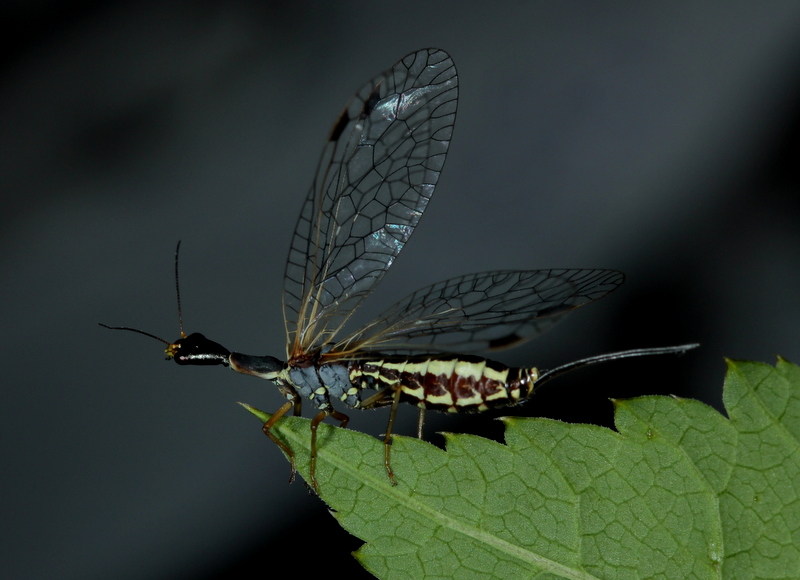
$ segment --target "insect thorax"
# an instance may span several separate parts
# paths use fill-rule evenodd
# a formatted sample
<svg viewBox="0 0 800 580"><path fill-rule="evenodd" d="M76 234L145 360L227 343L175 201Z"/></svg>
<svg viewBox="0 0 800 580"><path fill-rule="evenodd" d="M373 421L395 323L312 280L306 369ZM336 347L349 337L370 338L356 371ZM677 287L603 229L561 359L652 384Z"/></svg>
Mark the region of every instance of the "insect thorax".
<svg viewBox="0 0 800 580"><path fill-rule="evenodd" d="M276 381L280 385L289 386L303 399L311 399L313 404L324 411L331 408L330 399L342 402L346 405L353 408L359 408L361 403L360 389L350 381L347 363L335 362L328 364L314 364L307 366L288 366Z"/></svg>

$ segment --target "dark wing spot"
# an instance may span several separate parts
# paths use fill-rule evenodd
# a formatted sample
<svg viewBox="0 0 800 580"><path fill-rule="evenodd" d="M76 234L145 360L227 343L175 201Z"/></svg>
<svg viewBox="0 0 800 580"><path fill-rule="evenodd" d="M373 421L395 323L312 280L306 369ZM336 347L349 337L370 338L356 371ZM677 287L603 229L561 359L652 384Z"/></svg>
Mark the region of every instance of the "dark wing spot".
<svg viewBox="0 0 800 580"><path fill-rule="evenodd" d="M349 121L349 117L346 108L341 114L332 129L330 134L329 141L338 141L342 134Z"/></svg>
<svg viewBox="0 0 800 580"><path fill-rule="evenodd" d="M488 345L489 349L499 349L506 348L515 344L517 344L525 340L524 338L513 332L512 334L497 338L490 341Z"/></svg>
<svg viewBox="0 0 800 580"><path fill-rule="evenodd" d="M373 111L375 107L380 100L379 92L380 84L374 88L374 89L370 95L366 100L362 109L361 114L361 119L367 118Z"/></svg>

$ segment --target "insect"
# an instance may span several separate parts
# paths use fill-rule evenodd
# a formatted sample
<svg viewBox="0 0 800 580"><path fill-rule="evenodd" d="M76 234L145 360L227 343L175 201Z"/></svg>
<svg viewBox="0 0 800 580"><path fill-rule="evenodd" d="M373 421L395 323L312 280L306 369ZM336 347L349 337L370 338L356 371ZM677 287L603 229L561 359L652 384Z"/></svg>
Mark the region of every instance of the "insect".
<svg viewBox="0 0 800 580"><path fill-rule="evenodd" d="M512 368L485 358L449 353L514 346L543 332L576 308L603 297L624 282L623 273L600 269L564 269L486 272L457 277L422 288L397 303L367 325L346 334L344 325L389 269L415 229L435 189L445 161L455 123L459 82L453 61L445 51L430 48L409 54L387 71L365 84L346 106L333 125L292 237L284 278L283 309L287 342L286 359L232 352L198 333L184 334L178 297L181 338L172 343L130 327L106 327L138 332L167 343L166 354L180 365L223 365L241 373L273 381L287 401L263 424L263 432L285 452L295 473L294 454L271 430L289 410L299 416L303 400L309 400L319 410L311 422L310 484L316 491L317 426L329 415L344 428L349 419L334 403L355 409L391 408L384 440L384 465L392 485L397 483L390 463L391 435L399 404L406 401L419 407L417 434L421 439L426 409L471 413L525 402L542 382L581 365L634 356L682 352L697 345L626 351L581 360L541 373L535 368Z"/></svg>

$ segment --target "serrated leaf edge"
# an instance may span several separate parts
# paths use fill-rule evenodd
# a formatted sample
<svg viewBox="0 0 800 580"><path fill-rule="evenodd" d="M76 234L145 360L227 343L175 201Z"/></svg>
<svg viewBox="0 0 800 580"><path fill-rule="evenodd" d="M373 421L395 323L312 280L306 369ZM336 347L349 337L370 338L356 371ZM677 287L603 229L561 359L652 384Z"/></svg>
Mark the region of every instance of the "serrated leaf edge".
<svg viewBox="0 0 800 580"><path fill-rule="evenodd" d="M387 477L375 476L365 473L325 447L320 447L317 452L318 461L322 460L354 478L364 482L369 482L370 487L399 504L447 528L507 554L523 562L536 565L543 570L571 580L600 580L599 578L583 570L579 570L540 556L486 532L438 512L427 504L413 499L406 490L410 490L404 485L392 486ZM297 446L310 450L304 438L298 435L297 428L301 422L309 430L310 419L298 417L283 417L272 429ZM403 436L393 436L394 452L401 452L402 441L410 438ZM268 414L244 403L239 403L259 419ZM321 424L318 429L340 429L334 425ZM320 482L320 497L325 500L325 484ZM321 438L325 436L321 433L317 436Z"/></svg>

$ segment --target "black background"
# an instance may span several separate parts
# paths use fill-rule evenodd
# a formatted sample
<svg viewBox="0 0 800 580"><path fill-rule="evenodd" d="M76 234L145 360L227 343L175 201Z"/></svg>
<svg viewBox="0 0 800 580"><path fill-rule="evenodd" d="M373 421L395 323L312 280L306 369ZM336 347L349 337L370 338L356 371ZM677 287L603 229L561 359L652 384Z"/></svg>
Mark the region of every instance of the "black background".
<svg viewBox="0 0 800 580"><path fill-rule="evenodd" d="M800 361L800 205L798 196L800 81L800 3L676 2L660 5L600 3L302 3L236 2L9 2L0 9L6 37L16 44L1 57L0 112L2 206L0 236L0 390L0 577L5 579L210 578L274 574L287 563L301 578L340 572L354 578L368 576L348 554L362 543L344 532L301 482L288 486L288 465L236 400L274 411L282 401L273 385L219 369L183 368L161 362L163 347L150 339L102 330L96 322L135 326L173 340L178 336L172 275L173 245L181 238L184 325L241 352L282 356L281 277L291 231L330 125L356 87L409 52L430 45L450 51L460 74L460 101L454 141L436 194L414 237L366 308L365 317L422 285L471 271L560 267L617 268L627 273L626 285L534 342L495 357L509 364L547 367L611 350L699 341L704 347L685 356L625 361L586 369L552 383L517 412L612 426L611 398L660 393L696 397L720 409L725 356L773 362L775 353ZM445 430L503 436L492 417L430 417L428 433ZM351 428L377 434L385 427L386 412L352 413ZM407 409L397 432L413 433L414 412Z"/></svg>

